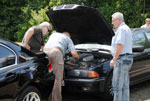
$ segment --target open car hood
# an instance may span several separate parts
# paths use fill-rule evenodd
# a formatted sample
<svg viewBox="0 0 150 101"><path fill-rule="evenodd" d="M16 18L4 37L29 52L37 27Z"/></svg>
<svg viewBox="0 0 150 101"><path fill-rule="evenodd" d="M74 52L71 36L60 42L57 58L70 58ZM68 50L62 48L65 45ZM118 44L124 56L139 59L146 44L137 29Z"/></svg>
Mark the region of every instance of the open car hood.
<svg viewBox="0 0 150 101"><path fill-rule="evenodd" d="M99 11L94 8L89 7L85 6L76 5L72 4L67 4L69 5L63 5L52 8L54 9L49 9L46 13L48 16L54 27L57 32L64 32L66 31L70 33L71 35L72 41L73 39L74 44L92 43L105 44L110 45L112 37L114 34L114 33L110 26L107 22L103 16Z"/></svg>

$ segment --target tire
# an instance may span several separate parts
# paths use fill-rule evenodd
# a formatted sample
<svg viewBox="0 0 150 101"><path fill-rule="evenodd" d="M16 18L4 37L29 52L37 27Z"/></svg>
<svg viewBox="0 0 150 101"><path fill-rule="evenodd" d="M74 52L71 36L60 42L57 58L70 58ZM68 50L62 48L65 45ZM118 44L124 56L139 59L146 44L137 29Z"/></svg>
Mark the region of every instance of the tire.
<svg viewBox="0 0 150 101"><path fill-rule="evenodd" d="M112 100L113 98L112 84L112 73L111 73L108 78L105 85L104 96L105 100L106 99Z"/></svg>
<svg viewBox="0 0 150 101"><path fill-rule="evenodd" d="M26 87L21 93L18 97L17 101L43 101L41 99L41 95L38 89L32 86L28 86L30 87Z"/></svg>

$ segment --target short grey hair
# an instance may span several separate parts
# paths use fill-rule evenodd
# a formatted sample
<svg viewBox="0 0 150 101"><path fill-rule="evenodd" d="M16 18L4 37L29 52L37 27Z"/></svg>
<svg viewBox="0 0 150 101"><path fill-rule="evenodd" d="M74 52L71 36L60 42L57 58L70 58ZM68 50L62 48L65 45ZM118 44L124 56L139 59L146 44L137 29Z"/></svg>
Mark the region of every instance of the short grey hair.
<svg viewBox="0 0 150 101"><path fill-rule="evenodd" d="M122 13L121 12L117 12L113 14L112 17L112 18L116 19L120 19L120 20L124 21L124 17Z"/></svg>
<svg viewBox="0 0 150 101"><path fill-rule="evenodd" d="M51 28L51 24L45 21L46 22L42 22L39 26L45 26L49 27L50 26Z"/></svg>

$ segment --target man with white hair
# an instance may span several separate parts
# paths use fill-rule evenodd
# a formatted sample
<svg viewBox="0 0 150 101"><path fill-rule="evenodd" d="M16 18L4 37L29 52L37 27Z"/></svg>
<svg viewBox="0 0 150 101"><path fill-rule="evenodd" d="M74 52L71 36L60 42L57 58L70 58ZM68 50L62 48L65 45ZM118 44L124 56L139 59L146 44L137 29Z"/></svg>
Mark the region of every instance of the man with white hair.
<svg viewBox="0 0 150 101"><path fill-rule="evenodd" d="M113 73L112 84L114 96L114 101L129 101L129 71L131 67L133 62L132 49L132 33L129 27L125 24L123 14L119 12L117 12L112 15L112 21L113 27L115 30L115 34L112 39L111 48L111 53L113 57L113 58L110 62L110 66L113 67Z"/></svg>
<svg viewBox="0 0 150 101"><path fill-rule="evenodd" d="M44 41L43 36L48 34L52 28L50 24L51 23L46 22L42 22L40 25L34 26L28 29L24 36L23 40L22 41L22 45L29 50L32 50L34 52L41 51L39 50L43 51L44 45Z"/></svg>
<svg viewBox="0 0 150 101"><path fill-rule="evenodd" d="M142 28L150 28L150 18L146 18L145 20L145 24L140 27Z"/></svg>

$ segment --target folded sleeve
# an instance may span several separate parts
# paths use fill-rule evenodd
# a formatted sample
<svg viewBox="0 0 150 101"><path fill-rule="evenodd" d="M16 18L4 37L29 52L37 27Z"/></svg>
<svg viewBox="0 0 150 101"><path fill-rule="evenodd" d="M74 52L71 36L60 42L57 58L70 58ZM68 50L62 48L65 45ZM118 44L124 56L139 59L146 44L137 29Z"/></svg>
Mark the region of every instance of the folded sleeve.
<svg viewBox="0 0 150 101"><path fill-rule="evenodd" d="M68 50L70 51L75 50L74 44L70 38L69 39Z"/></svg>
<svg viewBox="0 0 150 101"><path fill-rule="evenodd" d="M123 44L124 46L126 35L126 31L123 29L119 29L118 32L115 44Z"/></svg>

